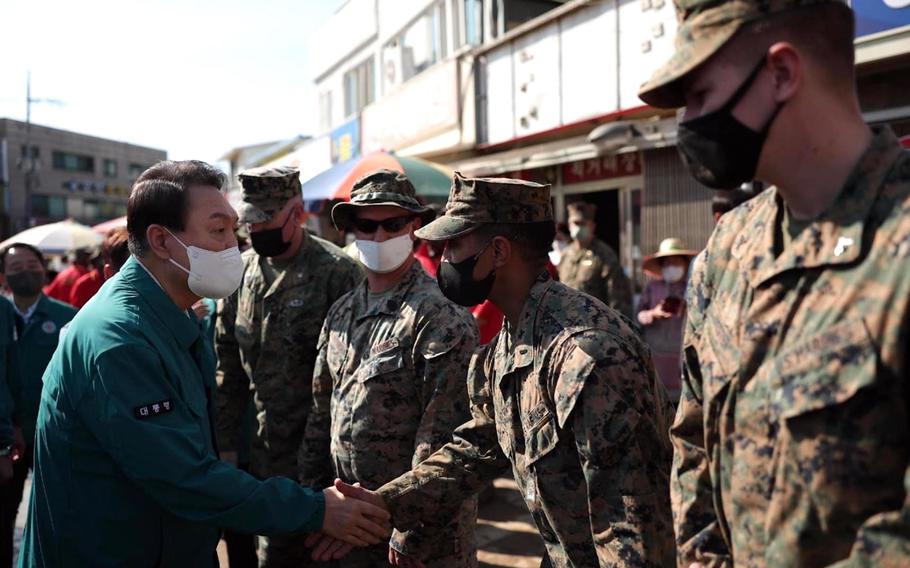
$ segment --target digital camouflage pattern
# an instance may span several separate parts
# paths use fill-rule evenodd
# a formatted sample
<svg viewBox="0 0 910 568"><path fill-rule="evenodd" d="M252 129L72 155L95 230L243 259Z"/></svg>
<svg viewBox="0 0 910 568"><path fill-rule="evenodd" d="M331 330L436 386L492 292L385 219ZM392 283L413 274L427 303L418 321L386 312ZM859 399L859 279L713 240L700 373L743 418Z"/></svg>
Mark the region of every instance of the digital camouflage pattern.
<svg viewBox="0 0 910 568"><path fill-rule="evenodd" d="M378 295L370 294L366 281L338 301L329 312L321 334L313 386L313 403L301 452L301 482L314 488L329 485L335 476L374 489L416 466L451 439L453 430L469 417L465 380L467 368L479 338L475 322L469 312L446 299L435 282L416 260L394 289ZM467 496L456 501L453 515L436 515L419 529L393 533L392 544L399 551L430 566L454 568L477 566L474 530L476 519L476 500ZM382 544L365 549L356 549L344 558L345 567L387 565L388 544Z"/></svg>
<svg viewBox="0 0 910 568"><path fill-rule="evenodd" d="M779 192L772 188L724 216L696 264L690 288L682 401L671 434L675 448L672 493L680 567L697 560L708 566L846 566L904 567L910 565L910 507L906 498L910 477L910 397L908 360L910 327L910 152L901 149L891 130L879 130L830 209L782 248L781 219L786 215Z"/></svg>
<svg viewBox="0 0 910 568"><path fill-rule="evenodd" d="M679 80L711 57L724 45L746 24L789 9L823 3L837 2L843 4L843 0L673 0L679 24L675 38L674 53L664 65L654 72L649 80L639 89L639 97L648 104L655 107L673 108L685 105Z"/></svg>
<svg viewBox="0 0 910 568"><path fill-rule="evenodd" d="M505 178L465 178L459 172L455 172L444 215L415 232L419 238L430 241L444 241L468 234L483 224L512 224L541 222L554 220L550 197L550 186L522 180Z"/></svg>
<svg viewBox="0 0 910 568"><path fill-rule="evenodd" d="M558 267L559 280L571 287L595 297L634 321L633 308L633 291L631 282L624 272L617 255L610 246L595 237L586 248L576 241L563 250Z"/></svg>
<svg viewBox="0 0 910 568"><path fill-rule="evenodd" d="M378 169L362 177L354 183L351 189L349 201L337 203L331 211L333 221L337 228L346 230L356 209L364 207L383 206L393 206L410 211L421 218L423 225L429 224L435 217L435 211L431 208L420 204L414 186L405 174L387 169Z"/></svg>
<svg viewBox="0 0 910 568"><path fill-rule="evenodd" d="M251 249L243 253L244 273L242 282L237 292L222 302L216 326L216 349L218 357L216 408L218 438L221 451L236 449L246 407L252 395L258 420L258 429L251 446L251 473L260 478L275 476L297 477L297 458L311 402L313 368L317 353L317 341L326 313L338 298L355 287L362 277L359 265L331 243L307 234L297 256L281 271L273 264L277 277L270 282L262 265L274 261L261 257ZM261 566L297 566L310 556L298 535L261 541Z"/></svg>
<svg viewBox="0 0 910 568"><path fill-rule="evenodd" d="M261 223L266 222L276 213L281 210L291 197L301 196L301 185L299 177L299 171L296 167L283 166L279 167L260 167L246 170L242 172L238 176L242 186L241 195L241 205L238 213L240 223Z"/></svg>
<svg viewBox="0 0 910 568"><path fill-rule="evenodd" d="M473 419L457 428L452 441L408 473L379 489L389 507L395 527L411 529L435 518L450 515L454 504L482 488L485 482L503 473L511 463L512 471L547 548L550 565L557 567L630 566L663 567L673 564L674 553L668 485L671 454L668 432L670 408L665 391L653 368L647 347L624 319L598 301L554 281L544 272L532 288L518 326L505 325L499 335L473 357L467 381Z"/></svg>

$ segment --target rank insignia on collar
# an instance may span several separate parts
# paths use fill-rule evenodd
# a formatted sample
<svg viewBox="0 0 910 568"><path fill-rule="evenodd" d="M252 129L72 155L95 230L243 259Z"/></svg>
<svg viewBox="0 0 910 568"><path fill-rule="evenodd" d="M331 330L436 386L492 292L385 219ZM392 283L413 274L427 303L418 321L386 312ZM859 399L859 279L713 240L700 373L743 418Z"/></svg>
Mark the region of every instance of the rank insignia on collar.
<svg viewBox="0 0 910 568"><path fill-rule="evenodd" d="M171 400L163 400L156 402L147 404L134 408L134 414L137 419L146 419L166 413L170 412L173 408L173 404Z"/></svg>

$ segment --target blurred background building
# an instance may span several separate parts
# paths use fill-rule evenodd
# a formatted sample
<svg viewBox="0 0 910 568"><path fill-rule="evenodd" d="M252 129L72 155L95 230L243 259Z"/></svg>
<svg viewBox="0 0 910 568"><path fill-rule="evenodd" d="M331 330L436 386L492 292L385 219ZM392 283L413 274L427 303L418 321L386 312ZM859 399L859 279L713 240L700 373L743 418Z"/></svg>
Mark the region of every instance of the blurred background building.
<svg viewBox="0 0 910 568"><path fill-rule="evenodd" d="M7 119L0 119L0 216L0 240L29 227L70 218L91 225L126 214L126 205L132 183L147 167L167 157L165 151Z"/></svg>

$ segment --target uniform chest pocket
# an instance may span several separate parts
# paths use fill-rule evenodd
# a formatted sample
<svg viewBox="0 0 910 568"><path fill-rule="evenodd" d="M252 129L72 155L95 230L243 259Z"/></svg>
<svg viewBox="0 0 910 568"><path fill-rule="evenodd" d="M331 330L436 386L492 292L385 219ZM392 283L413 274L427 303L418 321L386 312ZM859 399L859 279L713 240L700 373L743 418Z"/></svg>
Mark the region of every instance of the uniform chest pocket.
<svg viewBox="0 0 910 568"><path fill-rule="evenodd" d="M361 364L357 372L358 382L363 383L370 381L375 381L383 377L386 377L400 370L405 368L405 360L402 348L397 339L389 341L388 345L382 346L377 349L378 353L372 356Z"/></svg>
<svg viewBox="0 0 910 568"><path fill-rule="evenodd" d="M523 418L526 452L528 463L533 464L551 452L557 445L559 441L559 432L556 418L543 401L529 410Z"/></svg>
<svg viewBox="0 0 910 568"><path fill-rule="evenodd" d="M844 405L875 385L877 376L878 358L877 351L862 320L845 322L813 336L782 353L774 359L772 372L777 379L772 390L770 404L773 419L791 422L812 414Z"/></svg>
<svg viewBox="0 0 910 568"><path fill-rule="evenodd" d="M807 508L819 526L856 526L877 512L899 508L904 499L904 478L910 441L906 427L907 412L901 379L880 367L878 351L862 320L853 320L835 326L802 342L776 357L771 370L776 376L767 403L770 410L770 427L774 432L773 477L775 481L774 498L769 506L768 523L778 528L795 516L808 516Z"/></svg>

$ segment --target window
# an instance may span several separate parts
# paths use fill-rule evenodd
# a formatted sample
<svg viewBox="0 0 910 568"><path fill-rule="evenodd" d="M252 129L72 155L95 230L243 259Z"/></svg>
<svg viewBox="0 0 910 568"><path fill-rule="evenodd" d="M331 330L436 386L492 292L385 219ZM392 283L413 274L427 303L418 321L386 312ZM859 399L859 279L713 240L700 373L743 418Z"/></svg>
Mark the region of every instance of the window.
<svg viewBox="0 0 910 568"><path fill-rule="evenodd" d="M470 46L476 46L483 43L483 4L482 0L462 0L461 3L459 16L463 27L459 30L457 47Z"/></svg>
<svg viewBox="0 0 910 568"><path fill-rule="evenodd" d="M103 163L103 172L106 177L117 177L117 161L112 159L105 159Z"/></svg>
<svg viewBox="0 0 910 568"><path fill-rule="evenodd" d="M344 74L344 100L345 118L352 116L374 101L375 97L374 79L375 69L374 57L371 57L365 61Z"/></svg>
<svg viewBox="0 0 910 568"><path fill-rule="evenodd" d="M441 1L435 3L422 14L406 29L383 48L383 64L384 84L389 87L405 82L428 68L446 56L445 25L445 12L444 5Z"/></svg>
<svg viewBox="0 0 910 568"><path fill-rule="evenodd" d="M64 218L67 216L66 197L42 195L35 194L31 196L32 208L32 216L36 217L55 218Z"/></svg>
<svg viewBox="0 0 910 568"><path fill-rule="evenodd" d="M94 157L59 151L53 151L53 165L54 169L79 172L94 173Z"/></svg>
<svg viewBox="0 0 910 568"><path fill-rule="evenodd" d="M331 91L325 91L319 94L319 122L320 130L324 132L330 130L332 126L332 95Z"/></svg>
<svg viewBox="0 0 910 568"><path fill-rule="evenodd" d="M134 180L138 178L148 167L140 164L130 163L128 169L128 176L130 180Z"/></svg>
<svg viewBox="0 0 910 568"><path fill-rule="evenodd" d="M33 160L36 160L40 158L40 152L39 147L33 146L21 145L21 159L29 158ZM28 151L30 147L31 152Z"/></svg>

